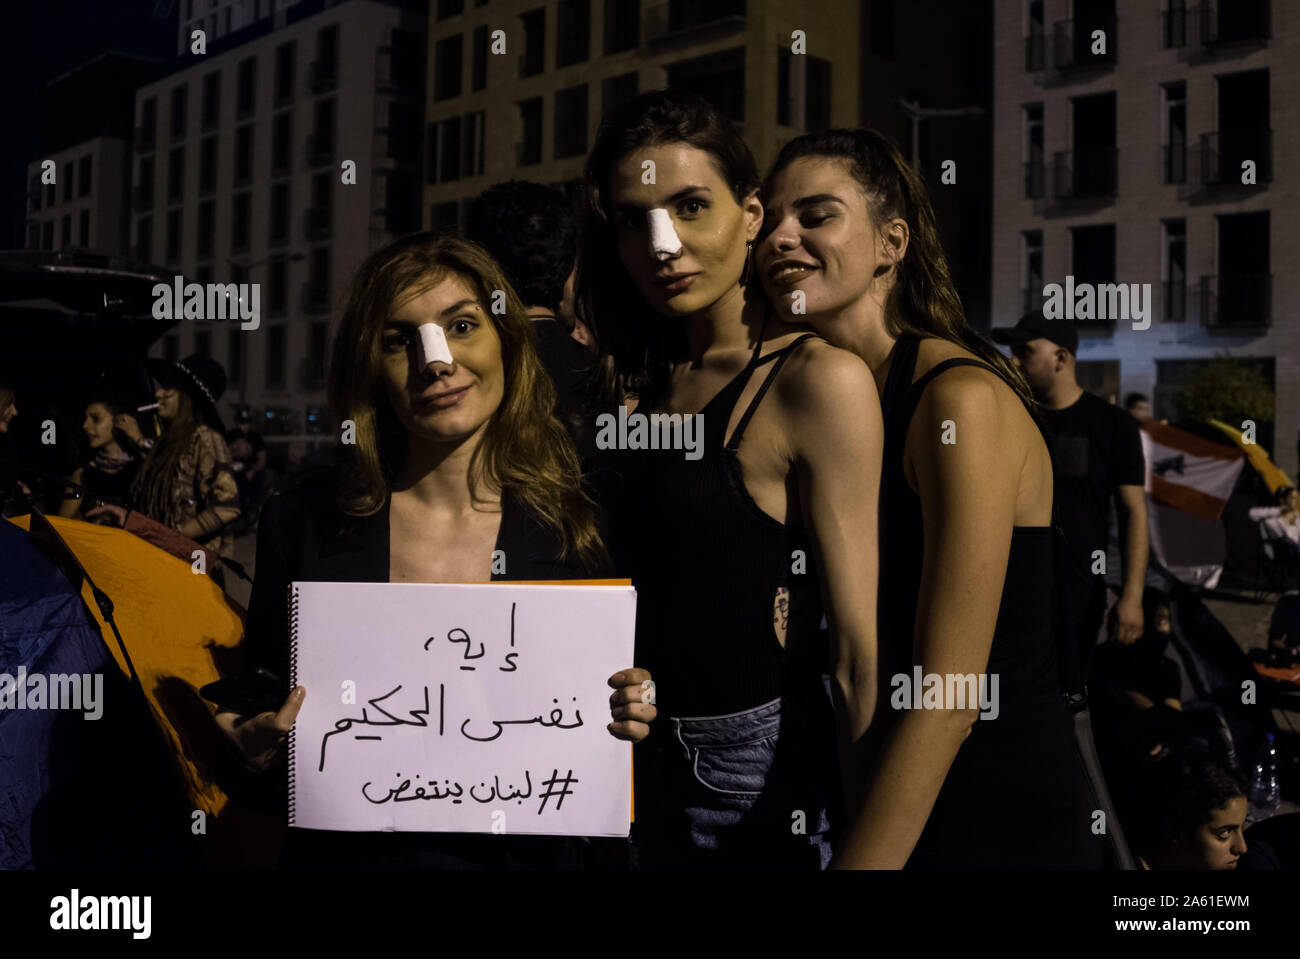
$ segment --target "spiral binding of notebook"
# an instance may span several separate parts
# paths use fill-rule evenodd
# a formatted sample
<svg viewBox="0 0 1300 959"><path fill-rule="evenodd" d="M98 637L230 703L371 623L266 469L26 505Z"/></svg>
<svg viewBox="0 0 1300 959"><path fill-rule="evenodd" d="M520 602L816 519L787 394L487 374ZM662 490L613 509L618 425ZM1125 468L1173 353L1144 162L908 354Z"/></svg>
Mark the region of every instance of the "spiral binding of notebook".
<svg viewBox="0 0 1300 959"><path fill-rule="evenodd" d="M298 598L299 590L297 584L290 584L289 589L289 687L291 691L298 686L297 668L298 652L297 648L298 638ZM288 811L287 816L288 825L292 827L295 823L295 727L290 727L287 737Z"/></svg>

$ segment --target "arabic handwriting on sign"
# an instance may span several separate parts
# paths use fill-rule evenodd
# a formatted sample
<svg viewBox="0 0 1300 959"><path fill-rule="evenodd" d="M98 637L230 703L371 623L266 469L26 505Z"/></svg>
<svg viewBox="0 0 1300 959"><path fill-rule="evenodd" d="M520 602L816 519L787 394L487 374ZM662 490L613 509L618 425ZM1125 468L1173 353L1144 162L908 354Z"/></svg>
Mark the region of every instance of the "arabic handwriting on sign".
<svg viewBox="0 0 1300 959"><path fill-rule="evenodd" d="M361 718L343 718L336 721L333 730L322 736L320 759L318 771L323 772L325 763L326 750L329 738L339 733L348 731L353 725L384 726L411 725L423 727L427 725L426 717L430 710L429 705L428 686L424 687L424 708L408 710L409 719L393 715L379 705L402 689L400 684L387 693L366 701L370 706L387 720L371 719L368 710L363 708Z"/></svg>
<svg viewBox="0 0 1300 959"><path fill-rule="evenodd" d="M386 795L375 797L368 792L374 782L368 781L361 786L361 793L369 803L378 804L449 799L455 804L460 804L465 791L461 784L448 779L441 780L445 784L440 787L435 779L429 779L428 786L418 785L411 791L412 780L397 773L394 778L400 780L399 784L388 788ZM477 802L482 804L514 800L519 804L532 796L531 773L526 769L524 773L525 789L519 789L511 782L503 789L500 783L500 774L494 775L492 784L483 781L470 787L469 794ZM570 795L572 791L566 787L557 792L552 781L547 796L558 795L557 810L564 795ZM578 781L575 779L557 780L558 772L551 777L563 786ZM480 786L484 791L483 795L479 794Z"/></svg>
<svg viewBox="0 0 1300 959"><path fill-rule="evenodd" d="M489 722L497 729L490 735L480 737L469 733L467 729L473 718L467 718L461 725L461 733L465 738L479 742L490 742L499 738L503 731L503 727L507 725L521 725L536 724L546 727L555 727L563 729L571 729L581 727L583 723L579 710L575 708L574 713L576 721L567 724L564 722L563 709L558 707L550 710L549 719L541 715L523 719L498 721L494 720ZM553 698L553 702L558 704L558 699ZM573 700L576 704L576 696Z"/></svg>
<svg viewBox="0 0 1300 959"><path fill-rule="evenodd" d="M431 789L418 785L410 795L402 795L411 785L411 779L403 779L400 784L389 789L387 794L381 798L373 798L367 790L373 784L368 781L361 788L362 796L375 805L390 802L407 802L419 800L438 800L450 798L454 804L459 804L464 791L460 783L447 779L443 780L444 786L438 786L436 780L429 780Z"/></svg>
<svg viewBox="0 0 1300 959"><path fill-rule="evenodd" d="M481 659L485 654L485 647L483 643L478 643L478 650L476 654L471 653L471 645L472 641L468 633L464 629L457 627L448 632L448 641L454 643L464 643L463 659L468 660ZM477 667L461 665L460 670L474 671Z"/></svg>
<svg viewBox="0 0 1300 959"><path fill-rule="evenodd" d="M457 627L447 633L448 642L463 644L462 659L466 661L484 658L486 650L484 643L478 642L478 652L472 652L473 640L465 629ZM519 654L516 650L503 655L503 665L498 667L499 671L508 672L518 671L516 660ZM515 646L515 627L517 603L512 602L509 645L513 651ZM437 636L431 636L423 643L423 648L426 652L436 640ZM465 671L476 671L478 667L471 665L460 665L459 669Z"/></svg>

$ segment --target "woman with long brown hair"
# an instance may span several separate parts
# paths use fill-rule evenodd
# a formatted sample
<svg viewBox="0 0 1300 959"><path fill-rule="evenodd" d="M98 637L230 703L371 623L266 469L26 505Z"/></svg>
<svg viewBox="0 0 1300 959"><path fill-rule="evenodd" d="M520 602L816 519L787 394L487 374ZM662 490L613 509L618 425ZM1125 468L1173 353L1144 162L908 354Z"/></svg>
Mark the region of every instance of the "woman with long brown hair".
<svg viewBox="0 0 1300 959"><path fill-rule="evenodd" d="M874 385L861 361L804 329L776 321L753 279L750 250L762 220L757 164L736 127L695 94L669 89L641 95L605 120L587 166L590 217L578 273L577 295L604 357L608 400L627 430L602 413L597 446L620 445L599 483L610 505L616 560L638 588L637 659L656 674L658 705L667 717L638 754L638 848L649 866L819 869L830 860L843 790L856 796L866 775L861 746L874 704L876 517L874 478L879 475L880 420ZM657 442L650 447L632 438L648 424Z"/></svg>
<svg viewBox="0 0 1300 959"><path fill-rule="evenodd" d="M254 583L245 634L245 663L287 677L289 657L287 587L291 581L464 583L497 580L584 579L609 575L595 508L582 492L576 451L553 412L555 395L536 354L530 320L500 268L479 246L454 236L423 232L397 241L369 256L354 279L333 344L329 378L330 400L344 432L341 465L267 501L260 522ZM291 830L288 859L300 864L378 864L443 867L474 865L578 865L577 845L544 837L389 833L337 833ZM247 718L225 709L217 717L250 767L261 769L283 760L283 741L308 691L298 686L279 709ZM648 672L629 668L611 677L611 735L634 741L645 736L656 709L641 699ZM505 552L506 573L494 570L494 552Z"/></svg>
<svg viewBox="0 0 1300 959"><path fill-rule="evenodd" d="M834 344L853 351L869 365L880 391L886 429L881 482L880 646L882 686L873 737L879 747L870 790L857 810L835 865L877 868L1087 867L1098 864L1103 840L1090 836L1091 810L1057 670L1056 546L1052 520L1053 473L1050 452L1025 382L1013 366L969 328L952 282L925 186L891 143L871 130L834 130L798 137L783 148L765 184L767 217L756 255L759 276L778 311L800 317Z"/></svg>

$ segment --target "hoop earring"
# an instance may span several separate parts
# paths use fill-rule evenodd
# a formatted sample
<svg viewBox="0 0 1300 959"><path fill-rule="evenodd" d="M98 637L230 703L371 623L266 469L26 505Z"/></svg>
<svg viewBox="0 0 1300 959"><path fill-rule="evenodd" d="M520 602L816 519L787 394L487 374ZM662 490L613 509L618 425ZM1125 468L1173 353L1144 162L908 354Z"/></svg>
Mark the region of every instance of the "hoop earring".
<svg viewBox="0 0 1300 959"><path fill-rule="evenodd" d="M745 263L740 280L740 285L745 286L748 284L751 271L752 261L752 241L747 241L747 246Z"/></svg>

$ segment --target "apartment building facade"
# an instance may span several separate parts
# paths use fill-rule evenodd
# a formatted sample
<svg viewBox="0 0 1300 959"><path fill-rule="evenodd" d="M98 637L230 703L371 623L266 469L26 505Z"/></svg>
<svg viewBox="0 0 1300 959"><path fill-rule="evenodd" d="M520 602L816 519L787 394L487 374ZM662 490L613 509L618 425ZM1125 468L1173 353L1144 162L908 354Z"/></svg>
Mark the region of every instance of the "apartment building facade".
<svg viewBox="0 0 1300 959"><path fill-rule="evenodd" d="M328 346L345 284L367 253L419 225L418 171L424 83L424 16L391 4L361 0L334 3L299 2L276 18L263 18L208 45L207 56L182 56L174 71L136 92L131 250L137 260L169 268L188 282L259 285L260 324L245 330L238 321L185 320L155 346L158 355L171 359L202 352L223 364L229 378L222 414L248 407L276 463L334 441L334 426L325 405L324 384Z"/></svg>
<svg viewBox="0 0 1300 959"><path fill-rule="evenodd" d="M1080 319L1080 378L1085 386L1113 400L1133 390L1154 397L1157 417L1176 416L1181 393L1213 357L1238 358L1271 384L1277 396L1271 424L1260 424L1260 440L1285 470L1295 471L1300 420L1300 338L1293 304L1300 295L1300 194L1296 185L1300 167L1300 5L1264 0L1193 4L1174 0L998 0L994 26L993 325L1011 325L1024 311L1041 306L1049 284L1150 284L1150 327L1136 330L1128 317Z"/></svg>
<svg viewBox="0 0 1300 959"><path fill-rule="evenodd" d="M741 125L762 169L769 165L784 142L805 129L858 125L859 117L858 48L861 5L857 0L830 0L815 4L793 4L767 0L436 0L431 0L424 182L425 225L433 228L460 224L468 201L487 186L513 177L553 184L575 193L603 113L646 90L679 86L699 92ZM803 31L806 54L792 53L795 31Z"/></svg>

